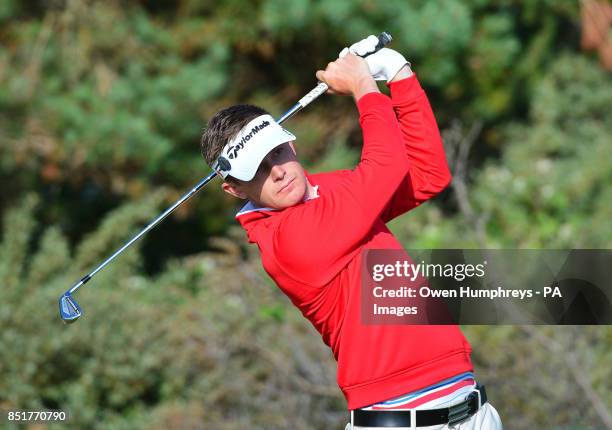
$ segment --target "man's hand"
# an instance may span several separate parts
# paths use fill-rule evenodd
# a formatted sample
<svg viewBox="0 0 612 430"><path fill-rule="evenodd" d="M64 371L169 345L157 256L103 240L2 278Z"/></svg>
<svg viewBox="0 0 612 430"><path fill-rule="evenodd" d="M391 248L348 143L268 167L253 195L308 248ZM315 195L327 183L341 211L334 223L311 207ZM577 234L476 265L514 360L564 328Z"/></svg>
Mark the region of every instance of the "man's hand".
<svg viewBox="0 0 612 430"><path fill-rule="evenodd" d="M378 42L378 38L372 35L342 50L339 55L340 59L350 53L348 52L361 56L372 53L365 58L371 74L375 80L395 81L400 70L402 71L402 78L408 77L413 74L410 68L410 64L401 54L394 50L386 48L382 48L378 52L374 52Z"/></svg>
<svg viewBox="0 0 612 430"><path fill-rule="evenodd" d="M326 83L329 87L329 92L333 94L349 95L353 95L356 101L369 92L380 92L370 73L368 65L364 59L352 54L348 54L337 60L328 64L325 70L320 70L316 72L316 76L319 81Z"/></svg>

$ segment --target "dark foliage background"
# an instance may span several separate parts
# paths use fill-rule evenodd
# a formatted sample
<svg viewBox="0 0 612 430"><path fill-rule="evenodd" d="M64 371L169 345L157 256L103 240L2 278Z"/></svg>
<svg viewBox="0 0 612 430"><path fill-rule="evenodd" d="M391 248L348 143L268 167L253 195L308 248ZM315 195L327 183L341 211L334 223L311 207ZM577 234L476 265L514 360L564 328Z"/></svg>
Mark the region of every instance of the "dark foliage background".
<svg viewBox="0 0 612 430"><path fill-rule="evenodd" d="M335 384L335 363L315 332L268 279L233 218L237 205L212 184L97 276L78 296L87 316L68 328L57 317L56 300L62 292L209 172L198 152L199 135L208 118L222 107L239 102L259 104L278 116L316 83L314 75L347 44L386 29L394 35L393 48L407 55L428 93L441 128L455 180L449 191L392 224L405 247L610 248L612 244L612 168L609 161L612 95L611 78L594 57L579 50L581 1L502 0L370 1L277 0L163 1L3 0L0 4L0 209L3 220L0 243L0 410L64 409L72 415L70 425L42 425L29 428L152 429L312 429L343 428L346 419L345 404ZM474 348L475 369L509 429L611 429L612 331L607 327L471 327L464 329ZM313 171L353 166L359 156L360 138L355 108L350 99L325 96L286 124L298 137L298 148L306 166ZM19 428L3 420L1 428Z"/></svg>

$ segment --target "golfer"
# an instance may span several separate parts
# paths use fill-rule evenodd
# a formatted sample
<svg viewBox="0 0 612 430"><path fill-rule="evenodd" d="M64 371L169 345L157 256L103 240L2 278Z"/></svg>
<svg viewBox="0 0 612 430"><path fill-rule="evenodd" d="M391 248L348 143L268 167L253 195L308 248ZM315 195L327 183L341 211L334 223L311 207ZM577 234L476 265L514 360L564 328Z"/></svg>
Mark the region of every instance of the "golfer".
<svg viewBox="0 0 612 430"><path fill-rule="evenodd" d="M338 362L337 383L347 399L351 422L346 428L463 429L502 429L496 409L488 403L484 387L476 382L470 357L471 347L456 325L364 325L360 316L362 252L368 249L402 250L401 246L386 226L389 221L426 201L443 190L451 180L438 128L427 98L408 62L398 52L384 48L364 59L359 56L374 50L378 38L371 36L340 52L340 58L316 73L317 79L328 84L330 93L353 96L357 107L363 138L361 161L354 169L312 174L305 171L296 157L295 136L283 128L263 109L249 105L237 105L221 110L210 120L201 140L202 152L207 162L224 179L222 190L247 202L236 216L248 235L249 242L257 244L264 269L318 331ZM374 79L387 81L391 97L380 93Z"/></svg>

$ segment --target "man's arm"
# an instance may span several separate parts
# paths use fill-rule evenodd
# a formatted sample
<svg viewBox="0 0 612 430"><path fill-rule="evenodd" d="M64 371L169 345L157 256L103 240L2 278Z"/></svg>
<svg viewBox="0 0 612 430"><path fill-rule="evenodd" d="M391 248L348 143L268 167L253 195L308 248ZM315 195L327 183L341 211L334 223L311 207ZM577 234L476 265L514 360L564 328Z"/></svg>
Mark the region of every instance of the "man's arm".
<svg viewBox="0 0 612 430"><path fill-rule="evenodd" d="M388 84L394 108L401 130L405 151L408 158L408 173L397 190L381 217L385 223L421 204L445 189L450 182L451 176L446 159L438 127L430 105L427 96L409 67L405 66Z"/></svg>
<svg viewBox="0 0 612 430"><path fill-rule="evenodd" d="M352 94L356 99L363 135L363 146L361 160L355 169L340 177L334 186L320 191L320 197L286 210L273 233L271 253L283 271L302 283L315 286L325 285L343 267L371 234L376 223L408 171L408 161L403 144L400 130L390 99L379 92L366 66L358 77L351 70L364 66L365 62L356 56L350 55L330 64L324 73L317 72L317 77L330 85L332 91L342 94Z"/></svg>
<svg viewBox="0 0 612 430"><path fill-rule="evenodd" d="M374 79L387 81L390 88L395 111L401 128L405 149L409 162L409 172L387 208L382 215L382 219L386 222L424 202L438 193L446 187L451 179L444 153L437 125L427 98L411 70L409 62L398 52L386 47L365 58ZM376 36L369 36L341 52L340 57L348 51L360 54L372 51L377 41Z"/></svg>

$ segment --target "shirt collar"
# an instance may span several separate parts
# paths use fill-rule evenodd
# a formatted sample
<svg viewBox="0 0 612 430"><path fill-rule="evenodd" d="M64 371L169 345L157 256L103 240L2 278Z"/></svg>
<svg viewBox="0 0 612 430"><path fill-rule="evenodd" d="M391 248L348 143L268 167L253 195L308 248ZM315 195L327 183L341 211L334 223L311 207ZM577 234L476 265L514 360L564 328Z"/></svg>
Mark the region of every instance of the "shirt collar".
<svg viewBox="0 0 612 430"><path fill-rule="evenodd" d="M235 216L236 217L252 212L257 211L278 211L278 209L271 208L258 206L249 200L238 212ZM318 188L320 187L316 184L313 188L314 192L312 196L304 199L303 202L305 202L319 197Z"/></svg>

